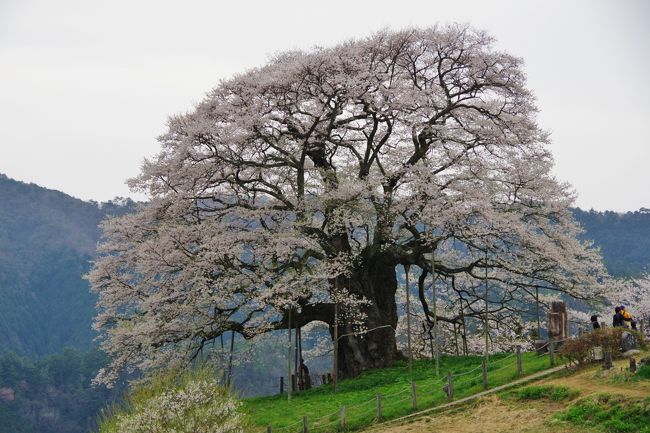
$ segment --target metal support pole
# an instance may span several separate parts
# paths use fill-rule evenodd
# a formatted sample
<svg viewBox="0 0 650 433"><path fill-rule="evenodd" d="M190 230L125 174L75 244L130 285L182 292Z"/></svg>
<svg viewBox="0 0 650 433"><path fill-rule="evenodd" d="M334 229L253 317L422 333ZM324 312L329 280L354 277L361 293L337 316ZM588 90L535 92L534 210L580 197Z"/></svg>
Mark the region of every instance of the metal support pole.
<svg viewBox="0 0 650 433"><path fill-rule="evenodd" d="M483 389L486 390L488 389L488 385L487 368L487 362L485 358L484 358L482 362L482 375Z"/></svg>
<svg viewBox="0 0 650 433"><path fill-rule="evenodd" d="M290 306L288 313L288 344L287 367L287 398L289 402L291 400L292 392L292 377L291 360L292 350L291 321L291 317L292 309Z"/></svg>
<svg viewBox="0 0 650 433"><path fill-rule="evenodd" d="M489 293L488 280L488 260L487 247L485 253L485 314L485 319L484 323L485 331L485 348L484 354L486 366L488 361L489 345L489 334L488 311L488 306L489 302L488 297Z"/></svg>
<svg viewBox="0 0 650 433"><path fill-rule="evenodd" d="M226 384L226 387L230 387L232 379L233 360L234 344L235 333L233 329L231 332L230 350L229 357L228 372Z"/></svg>
<svg viewBox="0 0 650 433"><path fill-rule="evenodd" d="M541 340L541 329L540 318L539 297L539 289L537 288L536 287L535 292L536 308L537 328L537 338Z"/></svg>
<svg viewBox="0 0 650 433"><path fill-rule="evenodd" d="M437 302L436 285L435 262L435 247L432 251L431 260L432 282L432 296L433 318L433 334L435 366L436 377L440 377L439 368L439 346L438 337L437 314Z"/></svg>
<svg viewBox="0 0 650 433"><path fill-rule="evenodd" d="M409 361L408 365L409 369L409 374L412 374L413 355L411 343L411 325L410 302L410 288L409 279L410 265L404 265L405 272L406 292L406 305L407 327L407 341L409 356Z"/></svg>
<svg viewBox="0 0 650 433"><path fill-rule="evenodd" d="M333 369L332 373L333 383L333 389L335 393L337 391L338 365L338 302L337 298L339 290L339 281L338 276L335 279L335 288L334 311L334 320L333 353Z"/></svg>

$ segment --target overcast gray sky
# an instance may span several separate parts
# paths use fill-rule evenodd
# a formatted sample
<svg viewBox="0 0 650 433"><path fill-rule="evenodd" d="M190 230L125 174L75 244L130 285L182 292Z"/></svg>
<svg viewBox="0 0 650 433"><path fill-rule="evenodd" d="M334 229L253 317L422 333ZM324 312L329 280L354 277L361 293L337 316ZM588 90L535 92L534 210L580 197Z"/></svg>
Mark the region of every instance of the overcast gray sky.
<svg viewBox="0 0 650 433"><path fill-rule="evenodd" d="M650 207L650 107L650 2L643 0L486 1L330 0L326 2L294 1L188 1L0 0L0 172L20 181L33 182L84 199L105 200L130 194L124 180L138 174L143 158L157 153L155 137L164 131L167 115L190 110L218 80L264 63L274 51L334 44L346 38L367 36L382 27L430 26L436 23L467 22L496 36L500 48L525 59L530 87L538 97L540 125L552 132L557 177L575 186L579 207L622 211Z"/></svg>

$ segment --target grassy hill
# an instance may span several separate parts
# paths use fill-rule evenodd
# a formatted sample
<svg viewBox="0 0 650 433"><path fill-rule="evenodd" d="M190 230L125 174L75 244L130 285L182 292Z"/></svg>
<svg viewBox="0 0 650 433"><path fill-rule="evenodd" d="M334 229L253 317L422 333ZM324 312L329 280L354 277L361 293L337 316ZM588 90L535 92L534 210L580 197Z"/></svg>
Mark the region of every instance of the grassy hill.
<svg viewBox="0 0 650 433"><path fill-rule="evenodd" d="M434 433L447 430L463 433L527 432L534 433L650 433L650 364L643 365L636 374L624 370L627 359L617 360L613 369L604 371L598 363L578 369L561 366L550 368L548 355L538 356L528 352L523 358L524 373L517 374L515 356L504 354L491 356L488 372L489 390L483 391L480 357L444 357L441 361L441 372L452 371L455 392L452 401L442 391L445 377L435 378L433 362L426 360L416 362L411 375L404 363L393 368L368 372L354 379L341 381L337 393L328 385L293 395L291 402L284 396L244 399L242 408L245 433L271 432L294 433L304 432L304 421L310 433L357 431L369 433ZM135 420L165 420L182 425L181 431L194 431L187 425L196 425L196 413L217 413L208 409L218 407L220 398L197 400L184 384L197 383L193 378L212 377L215 371L204 366L195 373L186 373L176 380L169 376L160 376L151 383L133 391L127 404L114 408L100 426L100 433L123 433L124 421ZM179 419L176 409L171 410L160 402L169 400L171 394L204 406L188 409L181 398L173 397L184 412ZM346 427L340 428L341 407L345 411ZM412 400L412 380L416 383L417 401ZM381 398L382 416L378 417L378 394ZM155 415L150 415L148 410L156 410ZM208 389L220 389L219 384ZM169 431L164 428L155 431Z"/></svg>
<svg viewBox="0 0 650 433"><path fill-rule="evenodd" d="M434 364L429 360L416 361L410 375L405 363L401 363L392 368L367 372L354 379L340 381L337 393L329 385L294 394L291 401L287 401L287 395L246 399L244 405L247 426L246 431L255 432L265 432L269 424L276 431L301 432L303 415L307 417L310 432L337 432L340 406L345 406L347 428L353 430L371 425L377 418L377 394L381 394L382 408L382 418L388 420L414 412L412 405L412 381L415 382L417 410L443 404L448 400L443 390L448 370L452 372L455 399L482 392L481 356L442 356L440 367L441 377L436 377ZM505 384L519 377L516 368L515 354L498 354L490 357L488 372L488 384L490 388ZM523 358L524 375L528 375L551 367L547 356L537 356L533 353L524 353Z"/></svg>
<svg viewBox="0 0 650 433"><path fill-rule="evenodd" d="M408 433L412 432L431 433L443 431L452 431L460 433L502 432L521 433L650 433L650 364L634 375L624 371L627 359L616 361L613 370L603 371L599 365L576 371L571 370L523 387L482 398L452 410L430 416L425 416L406 422L389 425L375 425L367 433Z"/></svg>

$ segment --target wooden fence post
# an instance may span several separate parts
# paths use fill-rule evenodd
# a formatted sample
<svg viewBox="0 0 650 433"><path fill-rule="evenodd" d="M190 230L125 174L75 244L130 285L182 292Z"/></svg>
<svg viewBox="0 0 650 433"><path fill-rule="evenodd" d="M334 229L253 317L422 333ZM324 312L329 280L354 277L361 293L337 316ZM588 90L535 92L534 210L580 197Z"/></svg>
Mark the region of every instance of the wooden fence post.
<svg viewBox="0 0 650 433"><path fill-rule="evenodd" d="M603 369L611 369L613 366L612 358L612 354L611 351L607 350L604 354L603 359Z"/></svg>
<svg viewBox="0 0 650 433"><path fill-rule="evenodd" d="M267 427L267 433L272 433L272 427L273 426L269 425Z"/></svg>
<svg viewBox="0 0 650 433"><path fill-rule="evenodd" d="M483 389L486 390L488 389L488 385L487 368L487 363L485 359L486 358L483 358L482 363L482 375Z"/></svg>
<svg viewBox="0 0 650 433"><path fill-rule="evenodd" d="M451 371L448 371L447 378L447 392L448 398L449 400L453 400L454 389L453 388L452 375Z"/></svg>
<svg viewBox="0 0 650 433"><path fill-rule="evenodd" d="M282 375L280 378L280 394L281 396L284 392L284 378Z"/></svg>
<svg viewBox="0 0 650 433"><path fill-rule="evenodd" d="M516 348L517 368L517 374L521 376L523 373L522 359L521 348L522 347L518 346Z"/></svg>
<svg viewBox="0 0 650 433"><path fill-rule="evenodd" d="M297 375L293 374L291 376L291 388L292 392L296 392L297 390L297 383L296 376Z"/></svg>
<svg viewBox="0 0 650 433"><path fill-rule="evenodd" d="M308 427L307 416L303 416L303 433L308 433Z"/></svg>
<svg viewBox="0 0 650 433"><path fill-rule="evenodd" d="M553 339L549 339L549 351L550 365L552 368L555 364L555 354L554 341Z"/></svg>
<svg viewBox="0 0 650 433"><path fill-rule="evenodd" d="M341 429L345 429L346 425L346 412L344 404L343 406L341 406L339 414L340 426Z"/></svg>
<svg viewBox="0 0 650 433"><path fill-rule="evenodd" d="M326 374L322 374L321 380L322 378L322 383L323 385L327 384L327 376Z"/></svg>
<svg viewBox="0 0 650 433"><path fill-rule="evenodd" d="M412 381L411 387L412 389L412 408L413 410L417 410L417 398L416 385L415 381Z"/></svg>
<svg viewBox="0 0 650 433"><path fill-rule="evenodd" d="M382 407L381 394L377 394L376 396L377 404L377 421L381 421L382 417Z"/></svg>

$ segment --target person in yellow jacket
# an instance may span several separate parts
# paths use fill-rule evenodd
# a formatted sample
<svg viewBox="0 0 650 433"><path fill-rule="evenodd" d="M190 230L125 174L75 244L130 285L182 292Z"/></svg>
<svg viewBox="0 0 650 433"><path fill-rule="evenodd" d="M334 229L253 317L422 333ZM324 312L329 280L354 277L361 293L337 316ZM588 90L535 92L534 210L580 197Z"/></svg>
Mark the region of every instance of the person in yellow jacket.
<svg viewBox="0 0 650 433"><path fill-rule="evenodd" d="M624 322L625 327L632 329L637 327L632 325L636 325L633 320L633 316L627 311L625 306L621 306L620 309L620 313L622 314Z"/></svg>

